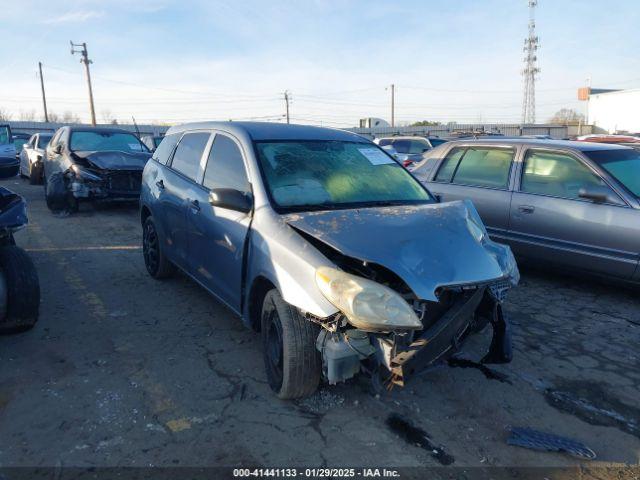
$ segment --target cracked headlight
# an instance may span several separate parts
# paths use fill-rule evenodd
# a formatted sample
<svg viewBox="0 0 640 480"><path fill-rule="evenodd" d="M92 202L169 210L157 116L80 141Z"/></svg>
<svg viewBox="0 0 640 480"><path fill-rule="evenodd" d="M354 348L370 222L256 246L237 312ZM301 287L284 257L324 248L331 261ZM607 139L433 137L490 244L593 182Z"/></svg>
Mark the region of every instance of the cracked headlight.
<svg viewBox="0 0 640 480"><path fill-rule="evenodd" d="M423 329L422 324L411 307L398 293L387 287L367 279L346 273L337 269L326 267L321 267L316 270L316 282L323 296L344 314L350 324L359 329L368 330Z"/></svg>
<svg viewBox="0 0 640 480"><path fill-rule="evenodd" d="M94 173L87 169L77 165L78 164L72 164L71 169L75 175L78 180L100 181L103 179Z"/></svg>

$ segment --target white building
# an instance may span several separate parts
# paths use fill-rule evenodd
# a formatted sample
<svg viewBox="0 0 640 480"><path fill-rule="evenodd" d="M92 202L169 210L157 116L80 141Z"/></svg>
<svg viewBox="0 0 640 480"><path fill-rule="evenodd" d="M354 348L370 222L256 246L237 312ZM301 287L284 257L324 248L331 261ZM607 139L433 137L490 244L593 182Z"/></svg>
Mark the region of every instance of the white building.
<svg viewBox="0 0 640 480"><path fill-rule="evenodd" d="M588 99L588 124L592 125L609 133L622 132L636 133L640 132L640 89L622 90L605 90L591 89Z"/></svg>

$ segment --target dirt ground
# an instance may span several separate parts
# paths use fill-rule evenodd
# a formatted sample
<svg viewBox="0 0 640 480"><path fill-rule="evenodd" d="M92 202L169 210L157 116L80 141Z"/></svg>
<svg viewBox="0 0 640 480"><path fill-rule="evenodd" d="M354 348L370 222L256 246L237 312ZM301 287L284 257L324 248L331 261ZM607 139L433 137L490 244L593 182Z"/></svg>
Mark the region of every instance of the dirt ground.
<svg viewBox="0 0 640 480"><path fill-rule="evenodd" d="M508 466L582 466L587 469L612 463L640 464L640 296L632 291L579 279L524 271L521 285L509 295L506 306L514 331L514 362L482 371L474 363L440 367L420 374L404 389L379 398L372 394L365 377L334 387L324 386L311 398L290 403L276 399L266 383L259 337L184 275L158 283L145 272L141 250L141 232L136 205L95 208L88 206L72 216L54 215L45 207L42 188L14 178L0 183L24 195L29 205L30 225L16 235L17 243L29 251L39 272L42 291L41 318L32 332L0 338L0 466L255 466L416 467L449 465L461 467ZM520 426L551 432L585 442L597 455L597 461L581 460L562 453L541 452L507 445L510 428ZM490 343L489 329L468 342L462 357L477 361ZM432 445L415 443L405 422L426 432Z"/></svg>

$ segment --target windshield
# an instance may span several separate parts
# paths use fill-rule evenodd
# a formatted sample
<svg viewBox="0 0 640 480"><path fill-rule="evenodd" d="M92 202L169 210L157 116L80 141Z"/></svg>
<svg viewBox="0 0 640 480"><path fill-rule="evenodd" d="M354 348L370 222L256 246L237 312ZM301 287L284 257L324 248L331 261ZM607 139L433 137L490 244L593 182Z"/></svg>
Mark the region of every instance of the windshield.
<svg viewBox="0 0 640 480"><path fill-rule="evenodd" d="M38 148L45 149L48 145L52 137L52 135L42 135L42 133L39 137L38 144Z"/></svg>
<svg viewBox="0 0 640 480"><path fill-rule="evenodd" d="M640 152L636 150L605 150L585 151L584 153L620 182L632 193L636 196L640 198Z"/></svg>
<svg viewBox="0 0 640 480"><path fill-rule="evenodd" d="M12 143L10 131L8 126L0 126L0 145L2 145Z"/></svg>
<svg viewBox="0 0 640 480"><path fill-rule="evenodd" d="M256 150L263 175L275 206L291 211L300 211L317 209L350 208L385 205L424 203L433 201L426 190L400 165L374 144L337 141L286 141L282 142L256 142Z"/></svg>
<svg viewBox="0 0 640 480"><path fill-rule="evenodd" d="M73 151L112 151L135 152L147 152L148 150L137 137L132 134L119 132L80 131L72 131L69 148Z"/></svg>

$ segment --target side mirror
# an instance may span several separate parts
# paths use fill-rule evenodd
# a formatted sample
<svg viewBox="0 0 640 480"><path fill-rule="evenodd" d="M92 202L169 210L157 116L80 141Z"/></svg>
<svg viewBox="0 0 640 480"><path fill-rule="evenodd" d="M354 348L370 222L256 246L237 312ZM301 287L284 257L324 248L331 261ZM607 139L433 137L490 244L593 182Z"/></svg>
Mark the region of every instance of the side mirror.
<svg viewBox="0 0 640 480"><path fill-rule="evenodd" d="M611 198L611 192L608 187L592 185L591 186L583 187L579 189L578 196L584 199L590 200L596 203L603 203L607 202L614 203L619 203Z"/></svg>
<svg viewBox="0 0 640 480"><path fill-rule="evenodd" d="M217 189L213 189L209 195L209 202L212 206L224 208L237 211L244 213L249 213L253 207L253 200L251 194L242 192L234 189L221 188Z"/></svg>
<svg viewBox="0 0 640 480"><path fill-rule="evenodd" d="M62 146L63 145L59 144L54 147L53 152L56 154L61 154L62 152Z"/></svg>

